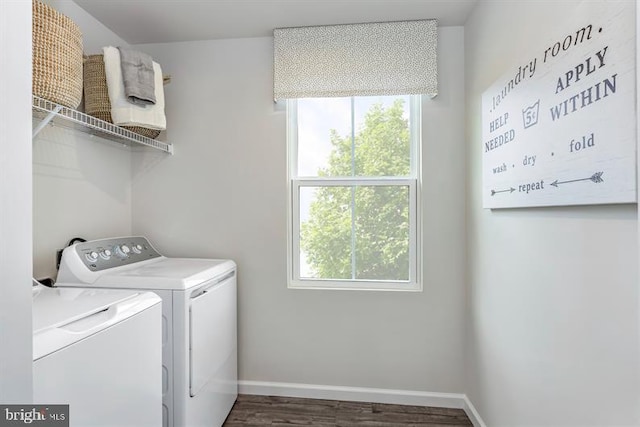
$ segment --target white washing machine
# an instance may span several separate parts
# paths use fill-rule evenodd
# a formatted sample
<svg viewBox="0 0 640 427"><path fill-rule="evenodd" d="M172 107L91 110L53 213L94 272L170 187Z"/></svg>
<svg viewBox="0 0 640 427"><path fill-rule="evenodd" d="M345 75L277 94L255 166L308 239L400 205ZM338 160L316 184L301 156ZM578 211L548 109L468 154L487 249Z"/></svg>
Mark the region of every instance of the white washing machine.
<svg viewBox="0 0 640 427"><path fill-rule="evenodd" d="M162 381L161 376L161 298L150 292L141 292L93 289L56 289L40 285L33 288L33 397L36 404L69 404L69 426L74 427L157 427L161 422Z"/></svg>
<svg viewBox="0 0 640 427"><path fill-rule="evenodd" d="M170 258L160 255L144 237L122 237L77 243L66 248L63 252L56 286L151 290L162 298L163 328L163 427L206 427L222 426L237 397L237 336L236 265L232 260Z"/></svg>

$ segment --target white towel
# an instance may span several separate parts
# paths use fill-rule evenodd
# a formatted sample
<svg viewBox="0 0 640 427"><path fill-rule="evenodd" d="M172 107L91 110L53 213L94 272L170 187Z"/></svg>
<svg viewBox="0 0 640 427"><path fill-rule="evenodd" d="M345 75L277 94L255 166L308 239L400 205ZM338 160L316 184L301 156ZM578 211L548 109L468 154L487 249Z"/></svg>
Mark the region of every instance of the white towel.
<svg viewBox="0 0 640 427"><path fill-rule="evenodd" d="M162 71L160 65L153 61L156 104L144 106L135 105L129 102L125 95L120 59L120 52L116 47L108 46L103 48L106 78L109 97L111 105L111 115L114 124L121 126L140 126L153 129L162 130L166 129L166 119L164 111L164 95Z"/></svg>

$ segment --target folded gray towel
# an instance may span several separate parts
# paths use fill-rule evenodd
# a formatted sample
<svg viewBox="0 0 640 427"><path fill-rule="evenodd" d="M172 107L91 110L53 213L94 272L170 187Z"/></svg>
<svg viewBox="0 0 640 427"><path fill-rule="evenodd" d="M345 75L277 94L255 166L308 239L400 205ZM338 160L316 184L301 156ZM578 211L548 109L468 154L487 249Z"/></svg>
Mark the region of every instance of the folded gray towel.
<svg viewBox="0 0 640 427"><path fill-rule="evenodd" d="M151 56L145 53L123 47L119 47L123 80L125 95L128 101L136 105L155 105L156 101L155 95L154 74L153 61Z"/></svg>

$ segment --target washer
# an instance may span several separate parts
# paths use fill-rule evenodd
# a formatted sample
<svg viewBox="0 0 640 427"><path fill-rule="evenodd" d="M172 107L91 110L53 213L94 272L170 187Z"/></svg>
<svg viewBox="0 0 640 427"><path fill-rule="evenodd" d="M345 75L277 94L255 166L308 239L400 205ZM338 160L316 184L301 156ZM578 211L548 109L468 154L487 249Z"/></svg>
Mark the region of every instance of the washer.
<svg viewBox="0 0 640 427"><path fill-rule="evenodd" d="M162 360L163 364L163 427L222 426L237 397L237 337L236 264L230 260L213 259L169 258L158 253L145 237L121 237L77 243L66 248L63 252L56 286L151 290L162 298L163 336Z"/></svg>
<svg viewBox="0 0 640 427"><path fill-rule="evenodd" d="M161 298L150 292L85 289L58 289L37 285L33 290L33 402L44 404L69 404L69 425L73 427L157 427L162 421L161 338Z"/></svg>

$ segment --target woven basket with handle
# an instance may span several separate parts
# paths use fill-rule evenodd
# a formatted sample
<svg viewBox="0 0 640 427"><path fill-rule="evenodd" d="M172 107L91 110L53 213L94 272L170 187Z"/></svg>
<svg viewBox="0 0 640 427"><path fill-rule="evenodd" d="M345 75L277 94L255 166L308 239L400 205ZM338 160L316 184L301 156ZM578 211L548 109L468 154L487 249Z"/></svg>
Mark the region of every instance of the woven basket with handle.
<svg viewBox="0 0 640 427"><path fill-rule="evenodd" d="M71 108L77 108L82 100L83 79L83 53L82 34L79 28L71 19L38 0L33 0L32 5L32 40L33 94L40 97Z"/></svg>
<svg viewBox="0 0 640 427"><path fill-rule="evenodd" d="M111 106L108 93L103 55L88 55L84 61L84 82L85 112L90 115L110 123L113 123L111 115ZM157 138L161 131L159 130L136 126L122 126L122 127L140 135L153 139Z"/></svg>

